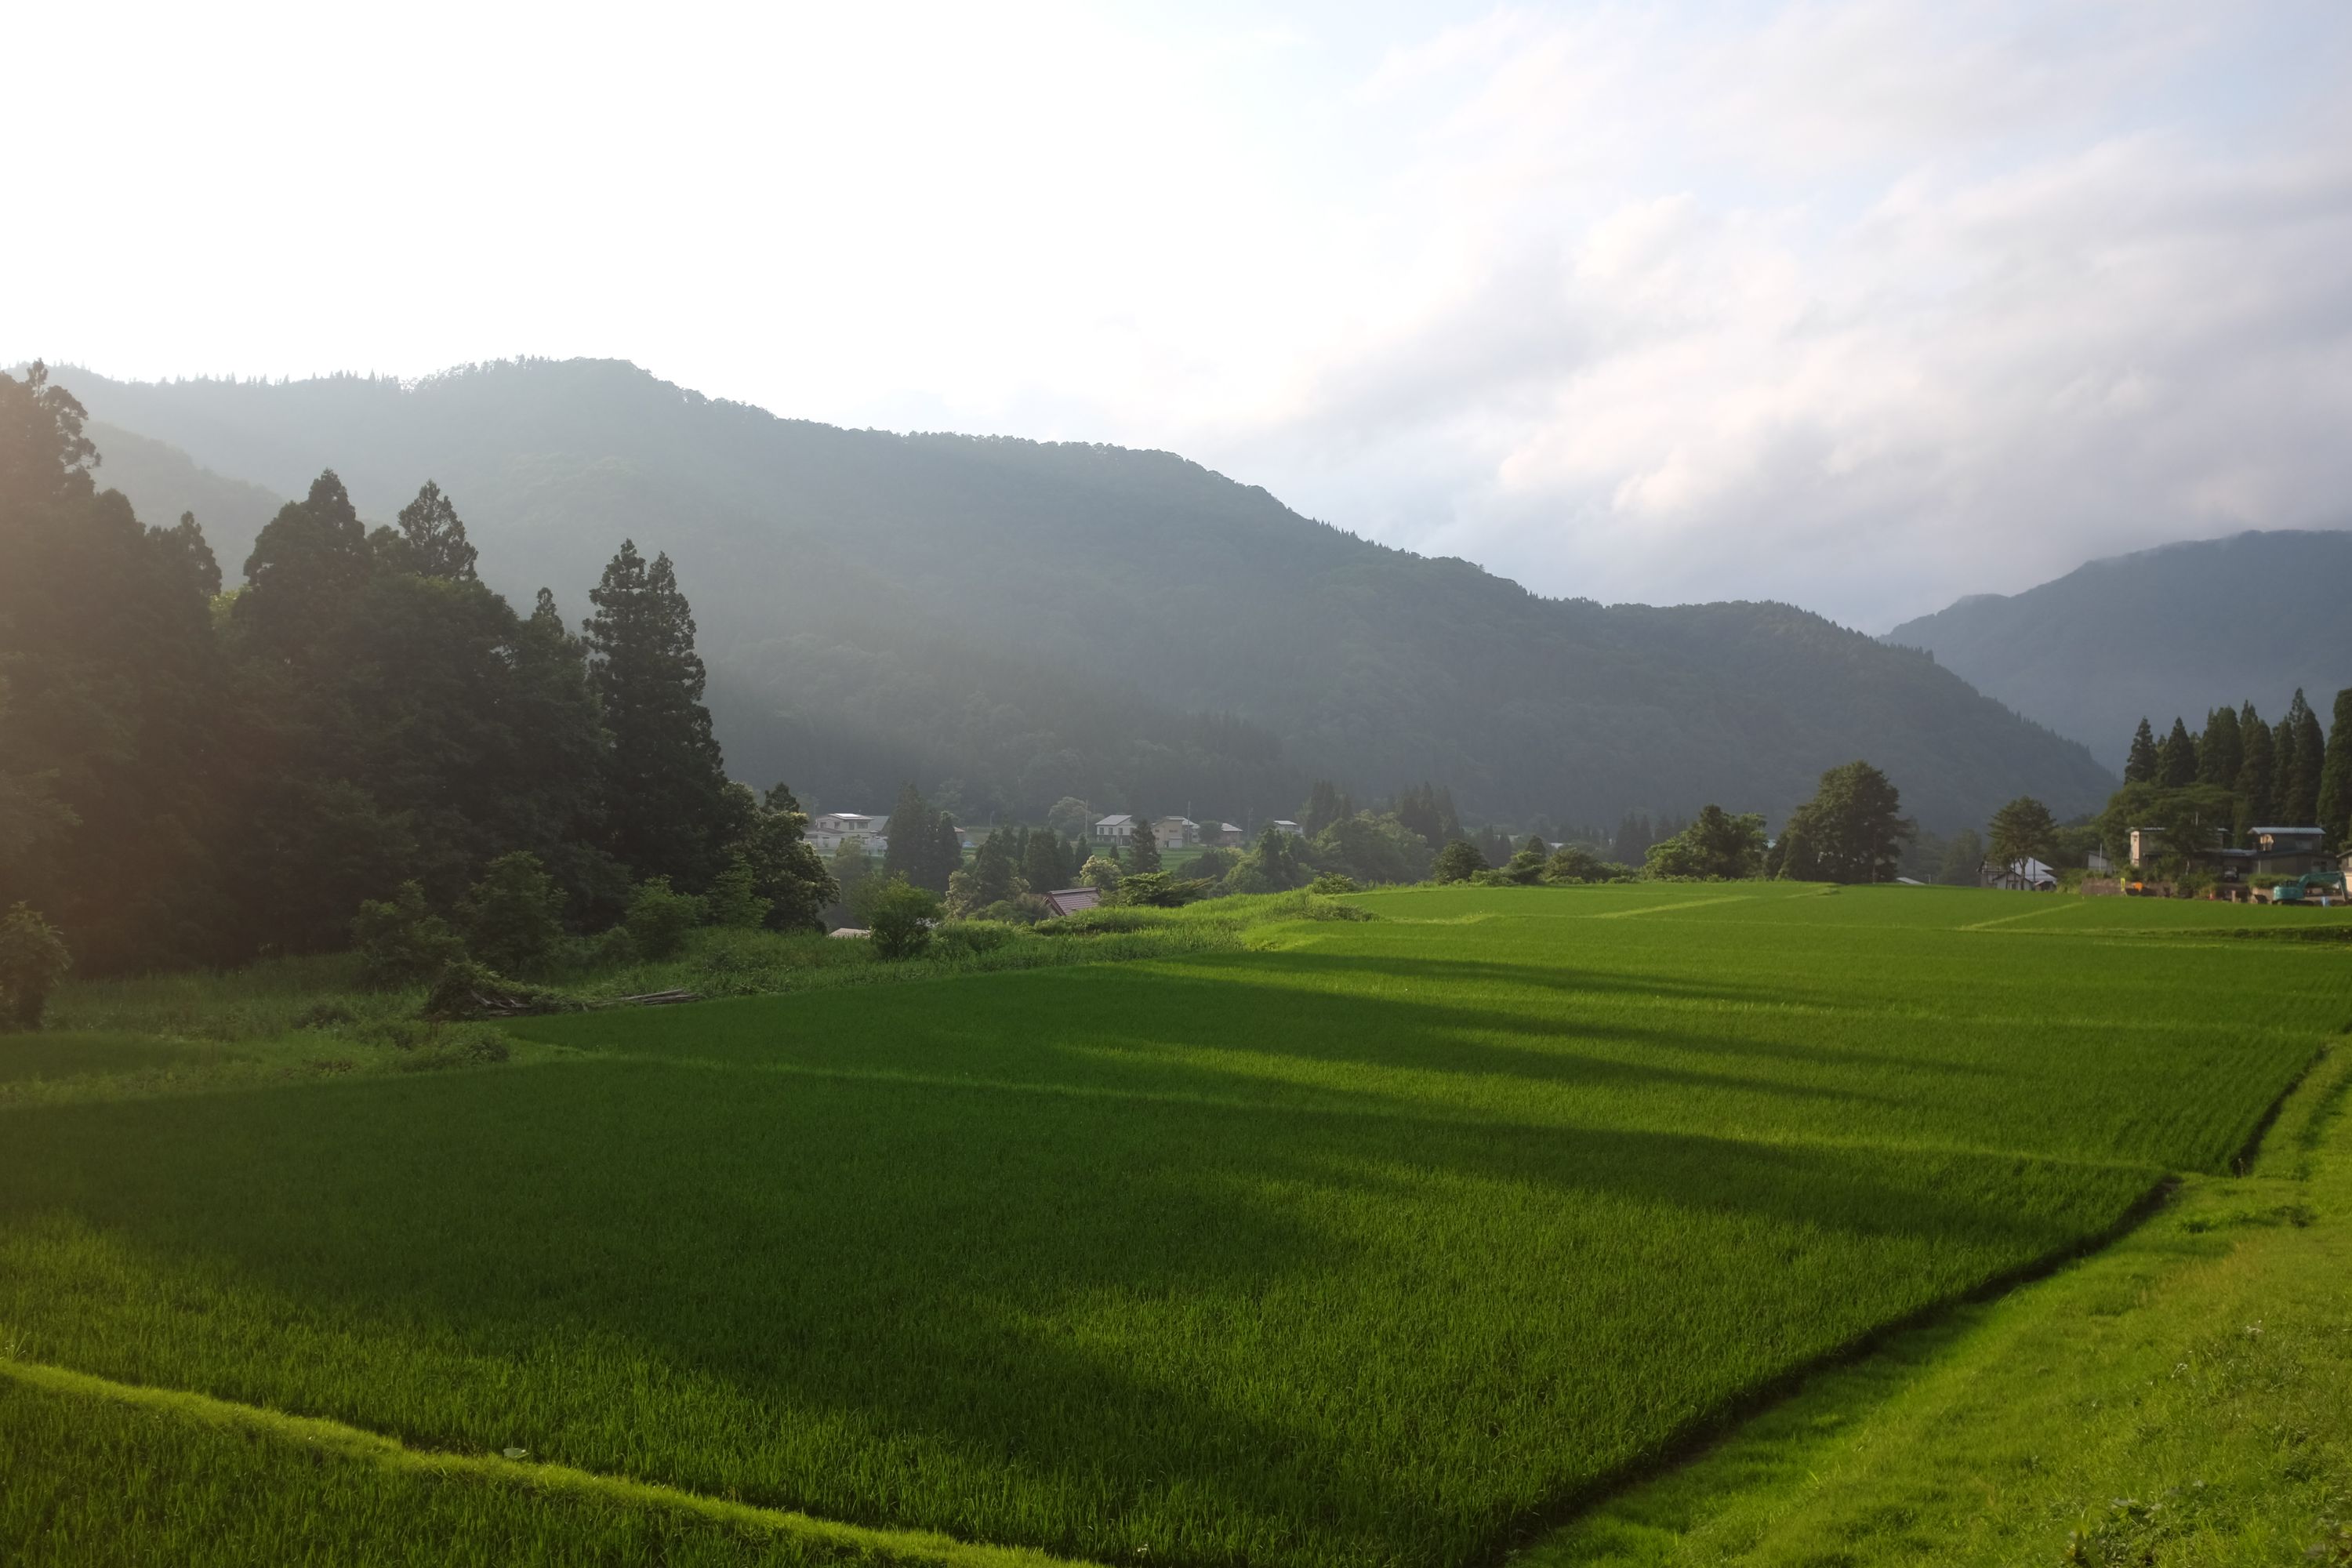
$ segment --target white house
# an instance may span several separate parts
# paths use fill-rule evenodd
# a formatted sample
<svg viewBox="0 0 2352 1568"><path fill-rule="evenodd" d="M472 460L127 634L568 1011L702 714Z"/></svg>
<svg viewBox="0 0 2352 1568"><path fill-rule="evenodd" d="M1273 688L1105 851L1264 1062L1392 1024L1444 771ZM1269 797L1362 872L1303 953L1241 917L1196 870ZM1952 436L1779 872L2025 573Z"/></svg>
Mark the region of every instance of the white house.
<svg viewBox="0 0 2352 1568"><path fill-rule="evenodd" d="M1125 813L1103 817L1093 824L1090 836L1097 843L1116 847L1122 847L1132 838L1135 825L1133 816Z"/></svg>
<svg viewBox="0 0 2352 1568"><path fill-rule="evenodd" d="M828 812L812 815L805 840L821 852L830 853L849 837L864 839L868 849L878 853L887 830L888 817L845 812Z"/></svg>

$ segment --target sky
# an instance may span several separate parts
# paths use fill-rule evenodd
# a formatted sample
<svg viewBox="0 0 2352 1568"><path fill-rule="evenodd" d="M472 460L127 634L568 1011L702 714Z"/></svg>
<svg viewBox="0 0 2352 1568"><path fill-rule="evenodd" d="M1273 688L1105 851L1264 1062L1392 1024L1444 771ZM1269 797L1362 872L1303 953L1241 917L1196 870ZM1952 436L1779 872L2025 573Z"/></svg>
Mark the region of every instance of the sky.
<svg viewBox="0 0 2352 1568"><path fill-rule="evenodd" d="M0 271L0 363L40 356L124 377L430 372L512 355L622 357L700 392L841 425L1102 441L1180 451L1336 525L1406 549L1472 559L1547 595L1623 601L1784 598L1874 632L1973 592L2016 592L2100 554L2253 527L2352 527L2352 29L2343 0L1853 0L1853 4L937 5L125 5L89 0L0 18L0 52L26 62Z"/></svg>

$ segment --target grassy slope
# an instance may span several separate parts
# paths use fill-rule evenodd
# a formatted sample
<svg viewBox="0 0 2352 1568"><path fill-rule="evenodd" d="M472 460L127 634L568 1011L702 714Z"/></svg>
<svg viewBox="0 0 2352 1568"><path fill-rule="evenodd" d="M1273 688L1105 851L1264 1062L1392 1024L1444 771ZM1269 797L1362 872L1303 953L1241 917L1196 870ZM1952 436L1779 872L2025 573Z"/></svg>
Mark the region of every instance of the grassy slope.
<svg viewBox="0 0 2352 1568"><path fill-rule="evenodd" d="M1826 1375L1692 1462L1611 1501L1522 1557L1524 1568L1820 1564L1890 1561L1931 1564L2058 1563L2221 1565L2352 1561L2352 1135L2344 1113L2352 1055L2339 1049L2292 1100L2250 1175L2190 1177L2168 1207L2116 1246L2047 1280L1899 1339L1880 1354Z"/></svg>
<svg viewBox="0 0 2352 1568"><path fill-rule="evenodd" d="M1165 1561L1458 1561L1805 1361L2104 1227L2166 1168L2219 1168L2346 1004L2341 952L2294 944L2181 942L2206 910L1931 892L1674 889L1405 892L1365 899L1384 922L1274 928L1255 953L546 1022L530 1031L571 1059L543 1068L147 1102L18 1108L0 1149L0 1335L16 1355L332 1415L425 1444L477 1452L512 1444L584 1466L860 1519ZM2242 1022L2256 992L2282 1014Z"/></svg>

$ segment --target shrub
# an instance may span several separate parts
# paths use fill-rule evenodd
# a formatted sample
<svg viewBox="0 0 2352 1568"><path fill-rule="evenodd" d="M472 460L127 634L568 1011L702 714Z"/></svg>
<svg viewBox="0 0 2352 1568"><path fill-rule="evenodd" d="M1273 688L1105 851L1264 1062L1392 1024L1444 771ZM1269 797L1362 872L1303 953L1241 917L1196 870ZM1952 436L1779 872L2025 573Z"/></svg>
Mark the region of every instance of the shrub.
<svg viewBox="0 0 2352 1568"><path fill-rule="evenodd" d="M459 907L468 951L494 968L506 973L526 973L544 967L562 938L563 896L538 858L528 851L515 851L491 861Z"/></svg>
<svg viewBox="0 0 2352 1568"><path fill-rule="evenodd" d="M635 938L625 925L616 925L579 945L579 962L583 966L593 969L619 969L632 967L643 962L644 956Z"/></svg>
<svg viewBox="0 0 2352 1568"><path fill-rule="evenodd" d="M870 883L864 892L865 916L877 956L893 961L917 957L929 946L940 908L938 894L908 883L895 874Z"/></svg>
<svg viewBox="0 0 2352 1568"><path fill-rule="evenodd" d="M0 1029L31 1030L39 1028L50 990L71 965L71 955L60 933L27 904L19 901L0 921Z"/></svg>
<svg viewBox="0 0 2352 1568"><path fill-rule="evenodd" d="M1465 839L1455 839L1444 845L1433 866L1433 879L1439 883L1458 883L1469 881L1475 874L1487 868L1486 859L1475 845Z"/></svg>
<svg viewBox="0 0 2352 1568"><path fill-rule="evenodd" d="M1328 873L1318 877L1308 885L1308 892L1324 895L1336 895L1354 893L1360 889L1354 879L1343 873Z"/></svg>
<svg viewBox="0 0 2352 1568"><path fill-rule="evenodd" d="M1176 908L1206 895L1212 886L1206 879L1179 879L1165 872L1129 873L1121 882L1117 892L1118 903L1132 907Z"/></svg>
<svg viewBox="0 0 2352 1568"><path fill-rule="evenodd" d="M712 925L738 929L761 928L766 924L772 904L758 891L754 870L747 858L739 852L730 857L729 867L717 878L708 897L708 920Z"/></svg>
<svg viewBox="0 0 2352 1568"><path fill-rule="evenodd" d="M624 924L642 959L657 962L674 956L682 945L687 932L704 921L708 909L703 899L672 890L667 877L655 877L639 883L633 893Z"/></svg>
<svg viewBox="0 0 2352 1568"><path fill-rule="evenodd" d="M1107 893L1118 888L1122 879L1122 872L1116 861L1098 854L1090 857L1080 868L1078 879L1082 885L1092 887Z"/></svg>
<svg viewBox="0 0 2352 1568"><path fill-rule="evenodd" d="M1603 861L1583 847L1570 845L1555 850L1542 868L1541 880L1556 884L1577 884L1615 880L1630 875L1624 868Z"/></svg>
<svg viewBox="0 0 2352 1568"><path fill-rule="evenodd" d="M426 982L453 963L466 960L465 943L446 921L428 910L420 883L411 881L402 884L392 901L364 900L352 926L355 945L361 956L361 983L382 989Z"/></svg>
<svg viewBox="0 0 2352 1568"><path fill-rule="evenodd" d="M950 957L961 957L993 952L1016 940L1017 929L1012 925L990 920L966 920L950 921L940 927L933 934L937 948Z"/></svg>
<svg viewBox="0 0 2352 1568"><path fill-rule="evenodd" d="M460 958L446 965L436 979L421 1011L424 1017L436 1020L470 1019L483 1016L491 1003L507 995L507 984L495 972L474 961Z"/></svg>

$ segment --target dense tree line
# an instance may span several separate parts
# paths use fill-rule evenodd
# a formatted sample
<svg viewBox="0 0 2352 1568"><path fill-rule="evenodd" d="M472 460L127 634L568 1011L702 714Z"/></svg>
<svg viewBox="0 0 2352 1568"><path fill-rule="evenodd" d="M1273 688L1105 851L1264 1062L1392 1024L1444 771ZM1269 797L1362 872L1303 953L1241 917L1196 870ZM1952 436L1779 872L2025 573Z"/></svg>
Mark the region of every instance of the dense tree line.
<svg viewBox="0 0 2352 1568"><path fill-rule="evenodd" d="M2147 718L2140 721L2127 752L2124 788L2112 798L2101 822L2110 855L2123 853L2122 837L2131 826L2158 827L2200 838L2237 841L2256 826L2318 826L2326 832L2330 850L2352 847L2352 688L2337 692L2326 731L2299 688L2276 723L2265 723L2251 701L2209 711L2202 731L2192 732L2179 716L2160 741Z"/></svg>
<svg viewBox="0 0 2352 1568"><path fill-rule="evenodd" d="M358 908L414 884L425 908L455 912L504 857L529 856L574 930L618 921L638 884L663 878L685 897L731 886L771 924L809 924L832 893L831 879L799 838L805 818L781 785L763 801L728 780L706 707L693 617L666 555L648 562L625 542L592 596L594 612L575 636L545 589L526 616L478 580L475 550L452 499L427 482L393 524L368 530L331 470L263 526L231 589L194 520L144 526L119 493L100 489L80 406L37 367L0 382L0 905L24 900L56 922L87 966L115 971L344 946Z"/></svg>

